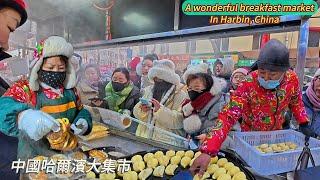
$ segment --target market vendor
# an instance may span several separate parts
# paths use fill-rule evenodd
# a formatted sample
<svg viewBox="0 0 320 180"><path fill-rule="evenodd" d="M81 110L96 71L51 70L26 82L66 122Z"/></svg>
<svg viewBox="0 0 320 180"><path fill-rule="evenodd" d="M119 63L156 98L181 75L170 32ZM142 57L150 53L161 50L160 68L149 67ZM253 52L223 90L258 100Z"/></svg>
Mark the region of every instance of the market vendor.
<svg viewBox="0 0 320 180"><path fill-rule="evenodd" d="M198 170L200 175L204 173L210 160L211 156L215 156L218 152L229 131L239 118L242 116L241 131L268 131L281 130L284 122L284 113L286 108L289 108L305 134L310 134L310 129L308 125L308 118L302 100L302 96L297 75L291 70L289 70L289 50L280 41L271 39L260 52L258 59L258 70L252 72L231 96L230 101L219 114L215 126L208 134L200 149L202 153L194 162L190 170L194 173Z"/></svg>
<svg viewBox="0 0 320 180"><path fill-rule="evenodd" d="M22 134L26 134L27 137L35 142L44 140L43 137L52 131L59 131L60 123L55 119L62 118L67 118L71 124L71 128L75 135L85 135L90 133L92 128L92 122L90 113L84 109L78 96L75 87L76 76L73 68L70 62L70 59L73 53L73 48L71 44L67 43L64 38L56 36L51 36L40 43L37 47L37 61L31 71L29 81L23 80L16 82L0 99L1 108L0 111L0 131L8 136L18 137ZM19 141L19 147L18 156L29 157L33 155L38 155L40 150L28 143ZM46 148L49 149L48 145Z"/></svg>

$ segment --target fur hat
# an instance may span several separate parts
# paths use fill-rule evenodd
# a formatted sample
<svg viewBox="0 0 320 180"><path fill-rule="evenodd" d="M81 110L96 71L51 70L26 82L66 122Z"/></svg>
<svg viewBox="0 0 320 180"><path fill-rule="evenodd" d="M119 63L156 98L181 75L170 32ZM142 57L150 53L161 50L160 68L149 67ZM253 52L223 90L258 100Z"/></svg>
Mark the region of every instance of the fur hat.
<svg viewBox="0 0 320 180"><path fill-rule="evenodd" d="M194 65L188 65L187 69L184 73L183 76L183 81L186 83L187 80L189 75L199 73L207 73L208 71L208 64L204 63L200 63L202 64Z"/></svg>
<svg viewBox="0 0 320 180"><path fill-rule="evenodd" d="M162 59L164 60L157 60L153 62L153 67L149 70L148 75L149 80L153 82L153 79L156 77L165 81L171 83L175 85L179 85L180 83L180 79L179 75L175 73L175 67L174 63L170 60Z"/></svg>
<svg viewBox="0 0 320 180"><path fill-rule="evenodd" d="M202 125L201 119L199 118L198 114L192 114L192 115L188 117L183 120L183 127L186 132L190 134L191 134L195 133L199 131ZM220 93L222 93L223 89L224 89L227 87L227 83L224 79L215 77L213 77L213 85L210 90L210 92L212 95L216 95ZM191 102L188 103L182 107L183 110L187 112L188 110L190 115L193 110L193 107L191 106Z"/></svg>
<svg viewBox="0 0 320 180"><path fill-rule="evenodd" d="M67 68L66 73L66 79L64 82L64 86L66 89L70 89L75 87L76 83L76 74L70 60L73 54L73 46L69 43L63 38L58 36L52 36L44 40L43 45L43 50L42 55L40 52L40 58L36 60L34 65L32 68L30 75L30 88L34 91L38 91L39 89L38 71L41 69L43 62L44 58L52 57L61 55L65 56L69 59L66 63Z"/></svg>
<svg viewBox="0 0 320 180"><path fill-rule="evenodd" d="M261 68L273 71L285 71L289 69L290 68L289 57L289 51L285 45L278 40L274 39L270 39L267 43L261 50L259 54L258 60L257 62L258 68Z"/></svg>

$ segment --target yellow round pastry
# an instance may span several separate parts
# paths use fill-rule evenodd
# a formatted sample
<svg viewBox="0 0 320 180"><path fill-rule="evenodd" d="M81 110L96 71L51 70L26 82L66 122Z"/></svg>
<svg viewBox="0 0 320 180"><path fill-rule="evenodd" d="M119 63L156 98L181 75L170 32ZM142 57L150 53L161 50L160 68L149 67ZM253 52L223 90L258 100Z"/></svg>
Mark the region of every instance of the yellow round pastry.
<svg viewBox="0 0 320 180"><path fill-rule="evenodd" d="M145 163L143 161L139 161L134 163L133 164L133 170L137 172L141 172L144 168L145 170Z"/></svg>
<svg viewBox="0 0 320 180"><path fill-rule="evenodd" d="M86 176L87 179L95 179L96 178L96 174L93 172L91 171L87 173Z"/></svg>
<svg viewBox="0 0 320 180"><path fill-rule="evenodd" d="M168 156L170 158L174 156L175 156L175 151L171 150L170 150L166 152L166 156Z"/></svg>
<svg viewBox="0 0 320 180"><path fill-rule="evenodd" d="M279 146L276 146L272 148L273 152L281 152L282 150L283 149Z"/></svg>
<svg viewBox="0 0 320 180"><path fill-rule="evenodd" d="M147 162L151 159L154 158L154 154L152 153L148 153L146 154L145 154L143 158L145 162Z"/></svg>
<svg viewBox="0 0 320 180"><path fill-rule="evenodd" d="M297 145L295 144L290 144L289 147L291 150L295 150L297 147Z"/></svg>
<svg viewBox="0 0 320 180"><path fill-rule="evenodd" d="M164 166L159 166L155 168L153 172L153 175L156 177L161 177L162 178L164 174L165 168Z"/></svg>
<svg viewBox="0 0 320 180"><path fill-rule="evenodd" d="M272 144L269 146L273 149L278 147L278 145L276 144Z"/></svg>
<svg viewBox="0 0 320 180"><path fill-rule="evenodd" d="M180 163L183 168L185 168L190 164L191 158L186 156L182 158Z"/></svg>
<svg viewBox="0 0 320 180"><path fill-rule="evenodd" d="M178 165L180 163L181 159L181 157L179 156L175 156L171 158L170 163L173 164Z"/></svg>
<svg viewBox="0 0 320 180"><path fill-rule="evenodd" d="M286 151L290 150L289 146L285 145L286 146L282 147L281 148L282 151Z"/></svg>
<svg viewBox="0 0 320 180"><path fill-rule="evenodd" d="M176 154L176 156L180 156L181 159L185 154L185 152L183 151L177 151Z"/></svg>
<svg viewBox="0 0 320 180"><path fill-rule="evenodd" d="M145 180L152 174L153 170L152 168L146 168L148 169L144 169L144 170L140 172L138 176L140 180Z"/></svg>
<svg viewBox="0 0 320 180"><path fill-rule="evenodd" d="M223 174L219 176L217 180L231 180L231 176L227 174Z"/></svg>
<svg viewBox="0 0 320 180"><path fill-rule="evenodd" d="M193 179L194 180L203 180L209 178L210 178L210 174L207 172L205 172L201 178L200 178L198 174L195 175Z"/></svg>
<svg viewBox="0 0 320 180"><path fill-rule="evenodd" d="M174 172L178 166L179 165L170 164L166 167L165 172L168 176L169 175L173 176L174 174Z"/></svg>
<svg viewBox="0 0 320 180"><path fill-rule="evenodd" d="M278 146L283 147L287 145L284 143L278 143Z"/></svg>
<svg viewBox="0 0 320 180"><path fill-rule="evenodd" d="M272 153L273 151L271 147L269 147L262 150L266 153Z"/></svg>
<svg viewBox="0 0 320 180"><path fill-rule="evenodd" d="M260 147L262 149L268 148L270 146L267 144L261 144Z"/></svg>
<svg viewBox="0 0 320 180"><path fill-rule="evenodd" d="M185 156L190 157L192 159L194 155L194 152L192 150L188 150L187 152L186 150Z"/></svg>
<svg viewBox="0 0 320 180"><path fill-rule="evenodd" d="M212 157L210 163L211 164L216 164L218 160L218 156L214 156L216 157Z"/></svg>
<svg viewBox="0 0 320 180"><path fill-rule="evenodd" d="M154 155L155 158L159 160L163 155L164 157L164 153L161 151L157 151Z"/></svg>
<svg viewBox="0 0 320 180"><path fill-rule="evenodd" d="M215 172L212 177L214 179L218 179L220 175L225 174L226 174L226 169L222 168L218 168Z"/></svg>
<svg viewBox="0 0 320 180"><path fill-rule="evenodd" d="M114 180L116 178L116 174L115 173L111 173L105 174L107 173L102 173L100 174L99 175L99 179L104 180Z"/></svg>
<svg viewBox="0 0 320 180"><path fill-rule="evenodd" d="M222 158L217 161L217 165L220 167L222 167L229 161L225 158Z"/></svg>
<svg viewBox="0 0 320 180"><path fill-rule="evenodd" d="M165 167L169 164L170 158L166 156L164 156L158 160L160 165L162 166L166 166Z"/></svg>
<svg viewBox="0 0 320 180"><path fill-rule="evenodd" d="M233 177L232 180L246 180L246 176L244 172L240 172L236 173Z"/></svg>
<svg viewBox="0 0 320 180"><path fill-rule="evenodd" d="M137 180L138 178L138 174L134 171L127 171L129 172L125 172L123 175L123 180Z"/></svg>
<svg viewBox="0 0 320 180"><path fill-rule="evenodd" d="M224 167L227 171L231 169L233 166L234 168L234 164L231 162L229 162L225 164Z"/></svg>
<svg viewBox="0 0 320 180"><path fill-rule="evenodd" d="M240 172L240 168L236 166L235 166L231 168L228 172L229 175L233 176L239 172Z"/></svg>
<svg viewBox="0 0 320 180"><path fill-rule="evenodd" d="M131 158L132 163L140 161L143 161L143 159L141 155L136 155Z"/></svg>
<svg viewBox="0 0 320 180"><path fill-rule="evenodd" d="M218 168L219 170L219 166L216 164L212 164L208 166L210 167L207 168L207 172L211 175L215 173Z"/></svg>
<svg viewBox="0 0 320 180"><path fill-rule="evenodd" d="M158 165L158 160L156 158L152 158L148 160L147 163L147 167L149 168L153 168L153 169L157 167Z"/></svg>

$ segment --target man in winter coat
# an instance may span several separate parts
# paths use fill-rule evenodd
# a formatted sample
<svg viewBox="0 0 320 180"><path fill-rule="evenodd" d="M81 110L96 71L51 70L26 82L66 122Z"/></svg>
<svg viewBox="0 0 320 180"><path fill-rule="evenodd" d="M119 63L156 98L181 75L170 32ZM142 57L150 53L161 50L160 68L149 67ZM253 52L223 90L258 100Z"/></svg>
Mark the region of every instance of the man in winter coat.
<svg viewBox="0 0 320 180"><path fill-rule="evenodd" d="M133 112L136 118L154 126L185 137L185 133L183 129L183 116L181 112L181 105L186 98L186 94L180 90L184 87L180 82L180 78L175 72L175 66L173 62L169 60L160 60L158 61L154 61L154 66L150 70L148 74L149 80L154 81L154 85L147 87L143 96L143 98L148 100L150 103L144 103L140 101L134 108ZM166 142L170 141L171 137L169 137L162 133L158 131L151 132L150 129L143 125L139 125L136 132L136 135L144 137L150 136L154 139L159 141Z"/></svg>
<svg viewBox="0 0 320 180"><path fill-rule="evenodd" d="M190 170L194 173L200 169L198 173L203 175L209 163L211 156L215 156L218 152L230 129L241 116L243 119L241 126L241 131L266 131L281 130L285 120L284 115L285 109L289 108L305 134L310 134L310 129L308 125L308 118L302 100L302 96L297 75L291 70L289 70L290 66L289 61L289 51L279 40L270 40L260 52L258 60L258 70L251 73L246 79L231 96L230 102L219 114L215 126L208 134L201 147L202 154L195 160Z"/></svg>

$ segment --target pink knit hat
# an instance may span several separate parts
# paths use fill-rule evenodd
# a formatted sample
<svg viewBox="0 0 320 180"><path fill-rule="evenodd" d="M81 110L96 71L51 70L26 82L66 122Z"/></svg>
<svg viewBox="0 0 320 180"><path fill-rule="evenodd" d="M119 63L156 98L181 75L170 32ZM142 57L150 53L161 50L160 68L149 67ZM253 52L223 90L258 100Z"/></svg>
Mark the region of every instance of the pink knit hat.
<svg viewBox="0 0 320 180"><path fill-rule="evenodd" d="M248 70L244 68L239 68L235 70L234 70L231 76L230 80L232 80L233 76L237 73L241 73L245 75L248 75Z"/></svg>

